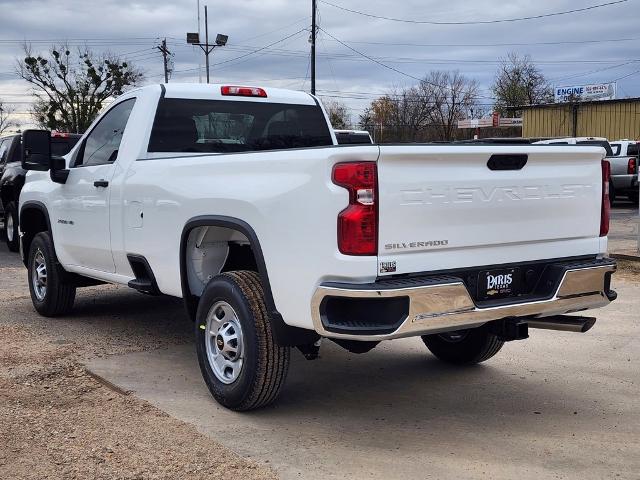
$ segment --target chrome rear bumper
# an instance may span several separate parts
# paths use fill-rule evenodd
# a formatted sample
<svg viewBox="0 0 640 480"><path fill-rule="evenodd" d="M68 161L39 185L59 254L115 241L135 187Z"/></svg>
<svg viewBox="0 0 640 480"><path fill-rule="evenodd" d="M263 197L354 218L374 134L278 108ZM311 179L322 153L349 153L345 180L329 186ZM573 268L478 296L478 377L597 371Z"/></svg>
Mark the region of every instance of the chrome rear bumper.
<svg viewBox="0 0 640 480"><path fill-rule="evenodd" d="M416 284L410 280L361 285L324 284L318 287L312 299L311 308L315 331L323 337L368 341L377 341L436 333L479 326L490 321L511 318L526 318L537 319L602 307L607 305L613 300L615 293L609 291L609 277L616 269L615 262L608 260L589 261L582 265L572 265L566 268L552 293L548 298L517 302L507 300L504 304L482 307L475 303L461 278L452 277L431 278L422 284ZM372 332L332 328L325 306L327 300L336 298L357 299L408 299L408 313L404 314L392 331L379 334Z"/></svg>

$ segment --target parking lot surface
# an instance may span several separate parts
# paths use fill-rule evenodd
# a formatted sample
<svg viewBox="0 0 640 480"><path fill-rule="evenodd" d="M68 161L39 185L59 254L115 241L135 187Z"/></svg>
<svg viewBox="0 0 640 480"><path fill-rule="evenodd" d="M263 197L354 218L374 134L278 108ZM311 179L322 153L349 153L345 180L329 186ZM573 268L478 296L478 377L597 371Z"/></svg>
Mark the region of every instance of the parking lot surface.
<svg viewBox="0 0 640 480"><path fill-rule="evenodd" d="M609 236L609 246L610 252L620 255L633 256L638 256L637 250L639 245L638 240L638 231L640 223L640 218L638 215L638 207L633 205L629 202L619 202L611 211L611 226Z"/></svg>
<svg viewBox="0 0 640 480"><path fill-rule="evenodd" d="M282 478L452 478L532 479L547 478L587 479L614 478L637 479L640 468L640 415L639 388L640 266L625 262L613 285L620 295L618 302L596 313L600 321L587 335L533 330L529 341L508 343L500 354L482 366L458 369L437 362L417 338L384 343L368 355L354 356L325 341L319 361L309 362L294 352L289 380L277 405L244 415L223 410L210 397L200 377L192 347L192 329L178 300L143 296L123 288L104 286L81 290L72 316L56 320L40 318L32 309L22 264L1 246L0 255L0 478L230 478L271 478L274 471ZM101 383L86 373L84 367L111 383Z"/></svg>

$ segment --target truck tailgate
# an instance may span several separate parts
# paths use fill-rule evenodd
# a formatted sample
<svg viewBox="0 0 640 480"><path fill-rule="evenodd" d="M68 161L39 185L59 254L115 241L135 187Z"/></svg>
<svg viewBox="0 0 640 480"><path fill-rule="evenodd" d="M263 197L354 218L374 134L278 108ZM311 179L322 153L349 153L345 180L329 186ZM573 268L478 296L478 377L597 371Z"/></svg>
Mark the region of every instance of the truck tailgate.
<svg viewBox="0 0 640 480"><path fill-rule="evenodd" d="M600 238L602 179L601 161L604 155L604 149L585 147L515 146L438 146L417 145L413 146L381 146L378 164L379 194L379 273L383 275L446 270L450 269L596 254L607 246ZM526 165L520 169L492 170L487 165L493 155L527 155Z"/></svg>

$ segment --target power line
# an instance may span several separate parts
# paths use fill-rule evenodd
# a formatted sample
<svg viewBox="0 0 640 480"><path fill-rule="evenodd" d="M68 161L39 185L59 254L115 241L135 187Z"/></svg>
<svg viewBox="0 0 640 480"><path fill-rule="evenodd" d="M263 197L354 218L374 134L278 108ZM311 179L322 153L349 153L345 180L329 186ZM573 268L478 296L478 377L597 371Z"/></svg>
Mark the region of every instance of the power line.
<svg viewBox="0 0 640 480"><path fill-rule="evenodd" d="M640 69L636 71L631 73L620 77L615 79L611 81L611 83L616 82L623 79L633 76L634 76L640 73Z"/></svg>
<svg viewBox="0 0 640 480"><path fill-rule="evenodd" d="M396 68L379 61L374 58L355 49L332 35L321 27L317 28L333 39L347 48L367 59L385 68L395 72L404 76L410 78L419 82L423 82L429 85L439 88L445 89L452 90L451 87L446 86L437 84L429 81L425 79L422 79L402 71ZM479 98L483 98L481 95Z"/></svg>
<svg viewBox="0 0 640 480"><path fill-rule="evenodd" d="M548 80L551 82L558 82L589 75L618 68L635 63L634 61L628 61L630 62L621 63L613 66L609 66L602 68L590 71L557 78Z"/></svg>
<svg viewBox="0 0 640 480"><path fill-rule="evenodd" d="M450 47L489 47L536 46L544 46L584 44L614 43L619 42L636 41L640 40L640 36L633 38L627 38L592 40L559 41L547 42L533 42L511 43L481 43L463 44L459 43L451 44L432 44L410 43L369 42L365 41L351 41L348 43L355 44L386 46L417 47L435 47L439 48Z"/></svg>
<svg viewBox="0 0 640 480"><path fill-rule="evenodd" d="M423 21L406 19L402 19L372 14L351 9L334 4L325 0L318 0L320 2L338 9L352 13L372 18L404 23L434 25L470 25L491 24L515 22L529 20L539 19L569 14L578 13L623 3L625 3L629 0L617 0L609 2L576 9L569 10L558 12L515 18L505 19L483 20L460 22L453 22Z"/></svg>
<svg viewBox="0 0 640 480"><path fill-rule="evenodd" d="M247 53L234 58L212 64L215 66L224 64L236 61L249 56L260 52L285 41L298 35L303 32L307 31L306 27L305 29L300 30L277 41L254 50Z"/></svg>
<svg viewBox="0 0 640 480"><path fill-rule="evenodd" d="M300 23L303 21L308 21L309 18L310 17L306 16L299 19L292 23L277 29L252 37L246 39L240 40L240 43L245 42L246 42L272 34L286 29L292 26Z"/></svg>
<svg viewBox="0 0 640 480"><path fill-rule="evenodd" d="M321 27L317 27L324 33L345 47L357 54L389 70L393 71L406 77L410 78L414 80L421 81L421 79L412 75L385 64L357 50L333 36Z"/></svg>
<svg viewBox="0 0 640 480"><path fill-rule="evenodd" d="M492 64L499 65L503 61L490 59L473 59L437 58L411 57L371 56L380 61L385 61L395 63L422 63L445 64L451 63L456 64L464 63L475 64ZM640 62L640 59L608 59L604 60L592 59L586 60L536 60L535 64L547 64L551 65L562 64L610 64L622 61L629 62ZM272 49L263 53L263 55L268 55L301 58L308 58L308 52L301 50ZM356 55L336 52L328 53L322 53L318 52L318 57L323 57L338 60L351 60L356 59L361 60L361 55ZM226 47L230 51L253 51L257 47L251 46L241 46L238 45Z"/></svg>

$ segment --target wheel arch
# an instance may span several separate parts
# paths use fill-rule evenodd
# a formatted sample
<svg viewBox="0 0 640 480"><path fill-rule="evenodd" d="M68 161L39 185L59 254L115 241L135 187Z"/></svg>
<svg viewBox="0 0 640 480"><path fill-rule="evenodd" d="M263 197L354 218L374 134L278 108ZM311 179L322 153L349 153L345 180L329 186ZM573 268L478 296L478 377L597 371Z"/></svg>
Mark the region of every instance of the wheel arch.
<svg viewBox="0 0 640 480"><path fill-rule="evenodd" d="M294 346L312 343L319 338L315 332L287 325L276 307L270 283L264 256L259 239L253 228L245 221L234 217L215 215L206 215L192 218L186 222L182 232L180 243L180 266L181 288L186 310L191 320L195 319L199 297L192 294L187 271L187 247L189 236L194 229L201 227L219 227L238 232L247 238L256 263L257 272L262 283L272 331L279 344L283 346Z"/></svg>
<svg viewBox="0 0 640 480"><path fill-rule="evenodd" d="M22 260L26 267L27 261L27 255L32 241L36 234L44 231L48 231L52 233L51 223L47 208L42 202L36 201L27 201L20 207L19 218L19 227L22 235L21 238Z"/></svg>

